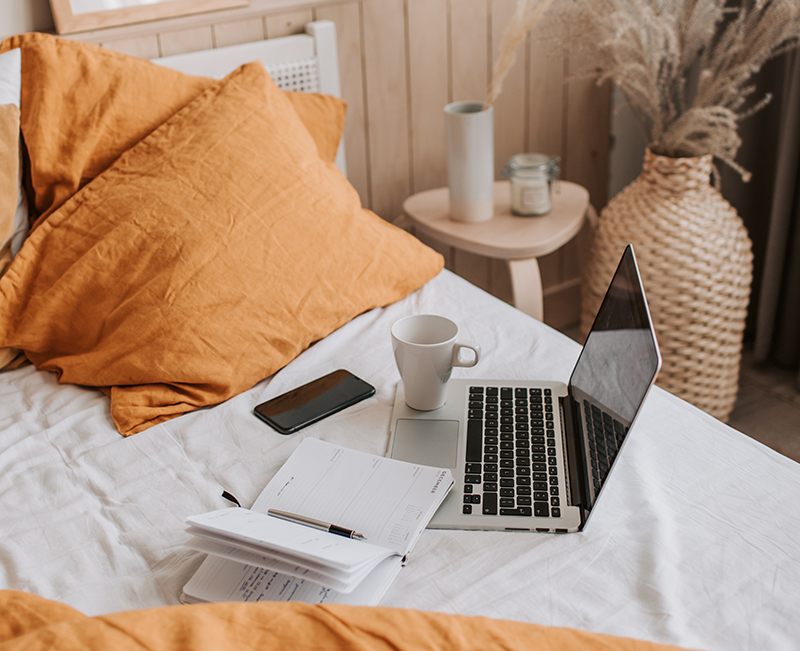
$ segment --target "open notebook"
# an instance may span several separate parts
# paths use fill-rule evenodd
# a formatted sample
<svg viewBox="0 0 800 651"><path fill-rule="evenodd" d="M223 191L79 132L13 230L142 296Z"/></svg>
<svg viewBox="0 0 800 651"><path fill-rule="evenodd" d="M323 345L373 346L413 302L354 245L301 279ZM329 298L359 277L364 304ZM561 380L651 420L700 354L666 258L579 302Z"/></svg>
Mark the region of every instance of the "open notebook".
<svg viewBox="0 0 800 651"><path fill-rule="evenodd" d="M450 470L379 457L307 437L263 490L252 509L228 508L188 518L189 547L210 554L184 588L181 600L185 603L213 601L294 601L374 605L378 602L399 571L409 552L453 485ZM328 522L362 533L366 540L351 539L266 515L269 509L277 509Z"/></svg>

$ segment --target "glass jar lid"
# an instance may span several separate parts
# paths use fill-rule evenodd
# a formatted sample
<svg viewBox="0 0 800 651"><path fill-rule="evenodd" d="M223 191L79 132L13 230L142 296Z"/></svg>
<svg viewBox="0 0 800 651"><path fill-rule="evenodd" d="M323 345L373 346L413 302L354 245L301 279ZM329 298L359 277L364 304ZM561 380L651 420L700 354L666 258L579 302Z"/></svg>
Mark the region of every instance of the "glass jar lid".
<svg viewBox="0 0 800 651"><path fill-rule="evenodd" d="M558 165L559 157L538 153L525 153L512 156L502 172L505 177L510 178L514 176L519 177L538 176L542 175L551 180L557 179L560 171Z"/></svg>

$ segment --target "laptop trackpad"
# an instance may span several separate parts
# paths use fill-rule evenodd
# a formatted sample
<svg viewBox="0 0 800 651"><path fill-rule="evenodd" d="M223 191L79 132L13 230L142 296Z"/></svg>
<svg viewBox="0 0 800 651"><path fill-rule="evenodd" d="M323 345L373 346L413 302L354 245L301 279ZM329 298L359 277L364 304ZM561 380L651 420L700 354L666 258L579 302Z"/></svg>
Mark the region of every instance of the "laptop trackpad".
<svg viewBox="0 0 800 651"><path fill-rule="evenodd" d="M391 453L391 458L432 466L448 468L455 468L457 460L459 421L451 420L401 419L397 420L393 447Z"/></svg>

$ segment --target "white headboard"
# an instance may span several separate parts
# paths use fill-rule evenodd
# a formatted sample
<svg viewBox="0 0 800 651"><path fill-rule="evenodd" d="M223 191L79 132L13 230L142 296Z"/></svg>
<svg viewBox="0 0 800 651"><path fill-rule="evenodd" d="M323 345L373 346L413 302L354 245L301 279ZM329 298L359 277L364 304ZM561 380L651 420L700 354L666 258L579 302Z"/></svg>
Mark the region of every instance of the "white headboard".
<svg viewBox="0 0 800 651"><path fill-rule="evenodd" d="M340 97L339 72L335 25L332 21L318 21L305 24L306 33L231 46L153 59L152 62L189 74L221 79L241 65L257 60L261 62L279 87L285 90L322 93ZM344 143L342 139L337 152L336 165L346 177Z"/></svg>

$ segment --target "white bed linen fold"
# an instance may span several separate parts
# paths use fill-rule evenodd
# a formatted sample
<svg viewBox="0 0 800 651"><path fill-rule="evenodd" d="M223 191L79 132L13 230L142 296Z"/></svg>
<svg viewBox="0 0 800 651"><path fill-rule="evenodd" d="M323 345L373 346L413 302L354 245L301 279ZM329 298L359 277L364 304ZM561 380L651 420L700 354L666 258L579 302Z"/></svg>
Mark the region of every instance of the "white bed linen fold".
<svg viewBox="0 0 800 651"><path fill-rule="evenodd" d="M418 291L392 306L367 312L309 349L276 375L223 404L180 417L125 439L113 428L106 398L96 390L56 384L54 376L29 367L0 375L0 587L24 590L63 601L90 615L177 602L181 589L203 557L183 547L185 516L227 506L219 494L226 488L248 507L303 438L310 436L378 454L386 453L390 415L398 376L391 352L389 326L404 315L427 312L445 315L459 323L463 338L480 343L484 355L476 368L453 370L457 377L567 379L580 350L576 343L445 271ZM565 535L490 532L426 531L381 604L566 626L705 649L797 649L800 632L800 466L659 389L653 389L585 532ZM342 366L376 386L376 396L293 435L282 436L251 415L256 404Z"/></svg>

